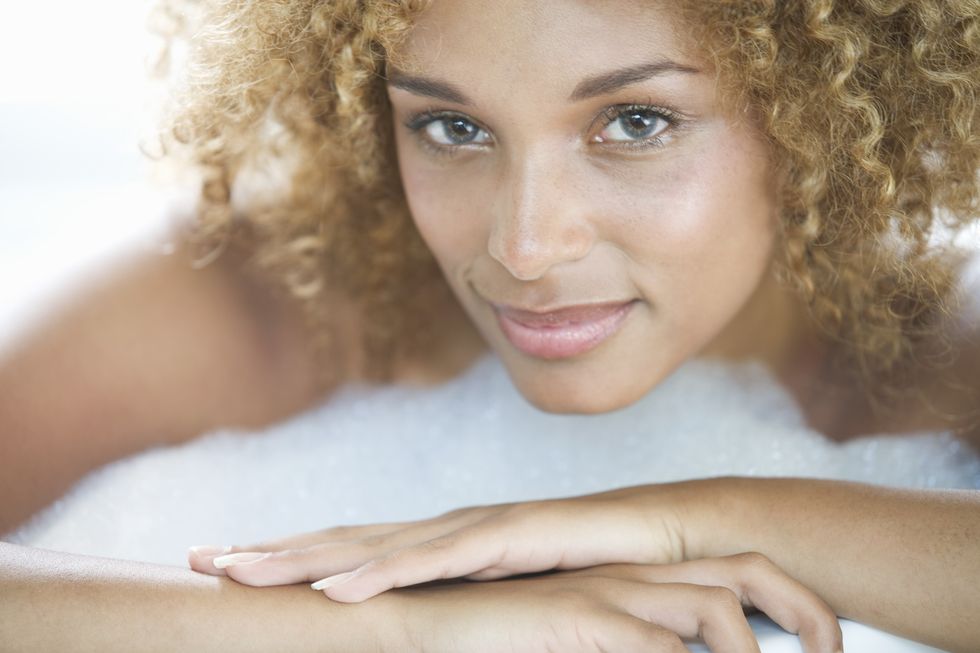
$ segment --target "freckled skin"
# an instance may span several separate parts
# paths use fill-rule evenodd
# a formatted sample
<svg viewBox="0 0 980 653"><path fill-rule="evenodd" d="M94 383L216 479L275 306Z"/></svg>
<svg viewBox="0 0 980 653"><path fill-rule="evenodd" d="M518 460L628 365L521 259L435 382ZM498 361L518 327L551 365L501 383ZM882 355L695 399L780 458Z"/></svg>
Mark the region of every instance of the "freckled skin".
<svg viewBox="0 0 980 653"><path fill-rule="evenodd" d="M721 109L713 73L693 56L667 13L648 2L534 2L436 1L412 30L404 48L420 64L413 73L451 83L473 101L466 106L389 86L401 174L414 220L475 327L501 358L518 389L536 406L552 412L591 413L614 410L636 401L690 357L714 351L771 357L766 348L785 341L786 324L773 302L780 301L769 272L778 231L774 178L761 137L745 122L735 121ZM541 310L552 307L640 299L620 331L593 350L567 359L542 360L518 351L503 335L488 301ZM661 133L662 143L638 150L595 139L611 121L602 115L609 107L632 104L669 108L681 116ZM427 132L412 132L404 123L427 110L456 112L485 130L490 143L462 145L447 156L421 144ZM571 102L569 96L583 78L664 58L699 70L695 73L670 72L591 98ZM748 323L755 329L750 347L740 343Z"/></svg>

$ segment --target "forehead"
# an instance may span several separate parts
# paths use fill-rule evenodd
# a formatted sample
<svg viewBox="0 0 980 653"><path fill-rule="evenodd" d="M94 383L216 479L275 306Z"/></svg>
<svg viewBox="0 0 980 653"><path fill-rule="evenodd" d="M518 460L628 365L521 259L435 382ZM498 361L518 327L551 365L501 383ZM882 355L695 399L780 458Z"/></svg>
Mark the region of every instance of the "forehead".
<svg viewBox="0 0 980 653"><path fill-rule="evenodd" d="M677 20L661 2L645 0L456 0L435 0L416 21L401 50L414 71L439 74L467 82L471 89L506 79L518 83L551 84L567 89L583 76L615 68L667 60L691 66L698 64L696 53Z"/></svg>

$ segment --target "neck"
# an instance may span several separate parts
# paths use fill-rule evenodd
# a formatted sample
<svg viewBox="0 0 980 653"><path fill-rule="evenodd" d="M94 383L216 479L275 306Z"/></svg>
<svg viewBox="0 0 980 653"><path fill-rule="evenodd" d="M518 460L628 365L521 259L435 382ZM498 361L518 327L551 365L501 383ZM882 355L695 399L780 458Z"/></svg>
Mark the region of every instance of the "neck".
<svg viewBox="0 0 980 653"><path fill-rule="evenodd" d="M774 375L785 384L800 373L807 373L820 364L826 351L808 316L808 309L796 292L778 282L773 271L769 270L747 303L729 324L701 353L703 357L730 360L757 360L768 366Z"/></svg>

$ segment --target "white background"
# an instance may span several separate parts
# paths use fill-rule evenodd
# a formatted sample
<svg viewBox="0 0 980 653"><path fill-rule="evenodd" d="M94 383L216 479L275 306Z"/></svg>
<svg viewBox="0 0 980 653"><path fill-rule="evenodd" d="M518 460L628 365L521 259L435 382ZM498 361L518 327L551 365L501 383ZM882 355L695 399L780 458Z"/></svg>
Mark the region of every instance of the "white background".
<svg viewBox="0 0 980 653"><path fill-rule="evenodd" d="M26 318L43 310L47 301L81 282L81 275L93 272L115 252L146 245L165 213L166 193L153 189L147 181L150 164L139 148L140 138L151 135L155 120L152 109L156 104L145 65L161 41L146 28L150 0L49 0L45 2L6 2L0 10L0 343Z"/></svg>

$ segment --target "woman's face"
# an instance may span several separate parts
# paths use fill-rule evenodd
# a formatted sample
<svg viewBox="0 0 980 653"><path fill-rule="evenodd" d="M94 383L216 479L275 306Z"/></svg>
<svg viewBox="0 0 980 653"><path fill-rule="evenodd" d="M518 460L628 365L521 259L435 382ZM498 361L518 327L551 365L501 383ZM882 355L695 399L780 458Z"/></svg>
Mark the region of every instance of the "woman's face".
<svg viewBox="0 0 980 653"><path fill-rule="evenodd" d="M547 411L589 413L613 410L637 400L685 360L718 345L751 309L769 267L777 230L776 203L766 147L747 122L737 122L720 107L714 73L698 60L665 9L657 2L573 0L436 0L410 33L405 52L417 64L410 71L389 69L389 95L394 111L399 165L411 213L462 305L528 400Z"/></svg>

